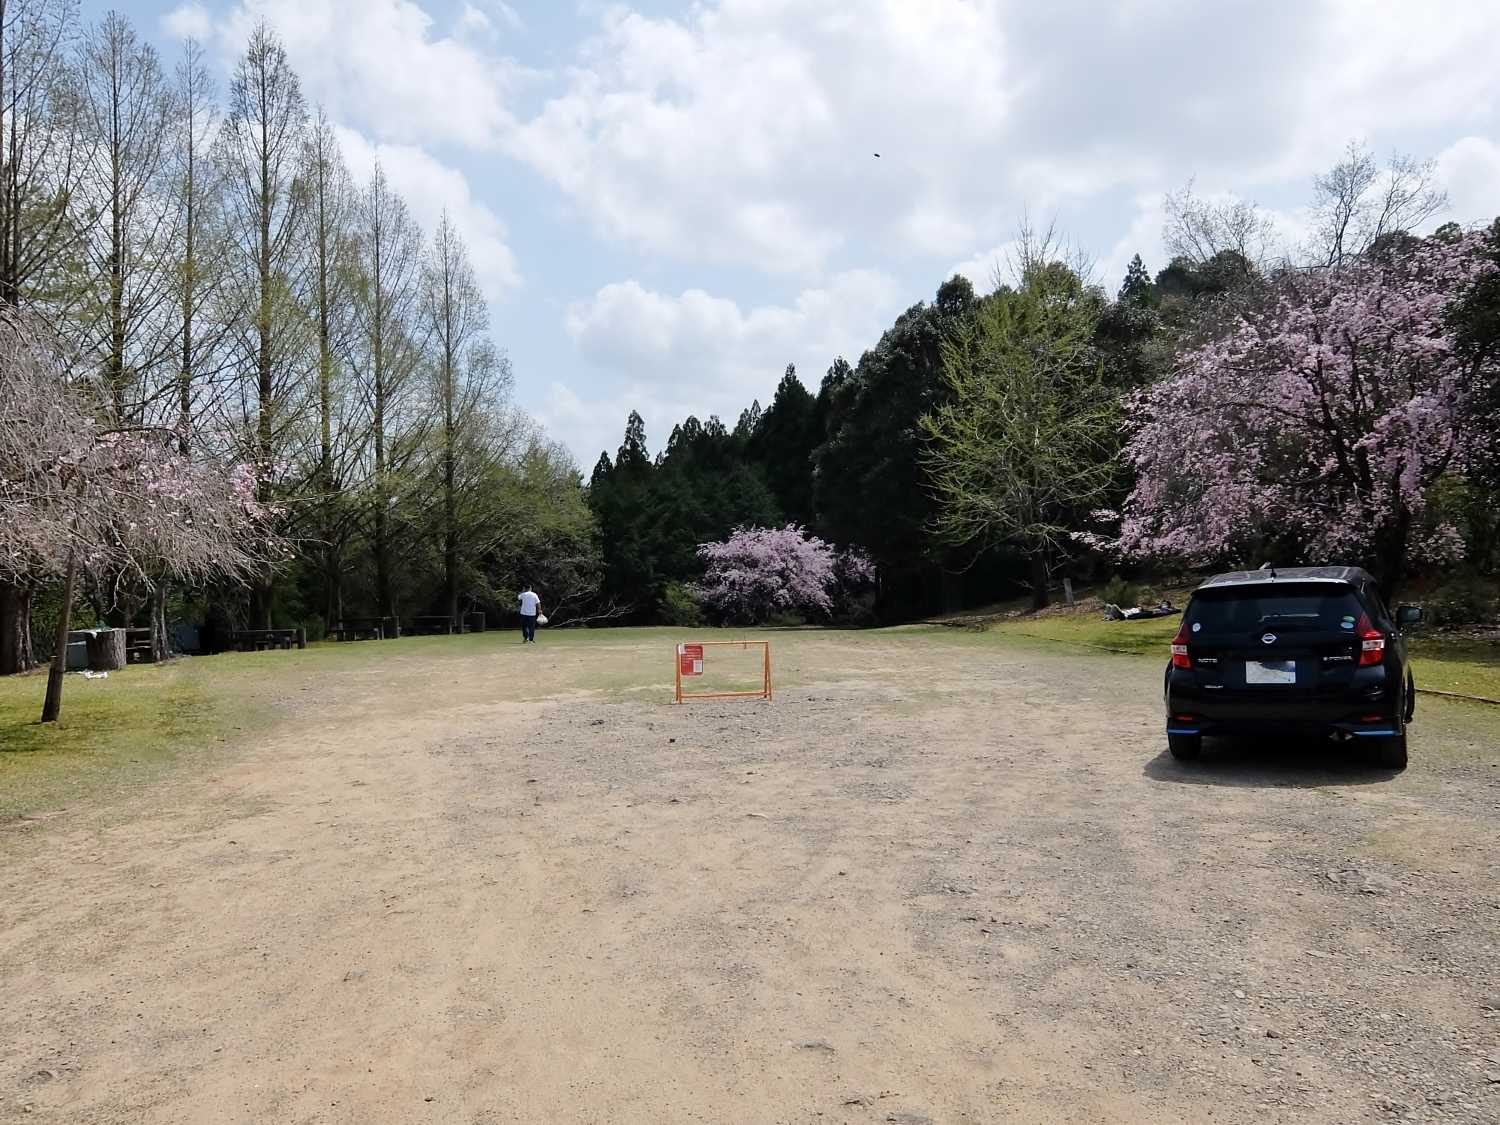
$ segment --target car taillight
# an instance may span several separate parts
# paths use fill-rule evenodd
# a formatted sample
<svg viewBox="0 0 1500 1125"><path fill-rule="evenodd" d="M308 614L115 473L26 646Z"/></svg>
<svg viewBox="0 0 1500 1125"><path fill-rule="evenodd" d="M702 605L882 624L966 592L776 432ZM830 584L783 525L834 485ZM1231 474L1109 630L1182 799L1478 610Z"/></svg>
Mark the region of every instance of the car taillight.
<svg viewBox="0 0 1500 1125"><path fill-rule="evenodd" d="M1383 633L1374 628L1367 615L1362 613L1356 625L1356 633L1361 643L1359 666L1369 666L1378 665L1383 662L1386 639Z"/></svg>
<svg viewBox="0 0 1500 1125"><path fill-rule="evenodd" d="M1189 668L1193 666L1188 650L1188 638L1186 622L1178 631L1171 644L1172 666L1180 668Z"/></svg>

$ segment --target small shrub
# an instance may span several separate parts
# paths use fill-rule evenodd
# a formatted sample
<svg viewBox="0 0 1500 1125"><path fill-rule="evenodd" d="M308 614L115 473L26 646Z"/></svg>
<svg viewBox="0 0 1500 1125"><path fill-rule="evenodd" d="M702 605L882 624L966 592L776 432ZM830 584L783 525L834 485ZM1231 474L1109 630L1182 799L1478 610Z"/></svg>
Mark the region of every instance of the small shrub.
<svg viewBox="0 0 1500 1125"><path fill-rule="evenodd" d="M1102 588L1098 596L1104 603L1117 605L1122 608L1127 608L1141 604L1139 590L1135 585L1119 575L1112 577Z"/></svg>
<svg viewBox="0 0 1500 1125"><path fill-rule="evenodd" d="M1497 614L1497 593L1493 585L1475 577L1467 576L1452 579L1435 588L1424 601L1424 617L1429 623L1437 625L1465 625L1486 623L1496 620Z"/></svg>
<svg viewBox="0 0 1500 1125"><path fill-rule="evenodd" d="M802 614L793 612L786 612L782 613L772 613L761 624L773 628L790 628L799 627L806 624L807 620Z"/></svg>
<svg viewBox="0 0 1500 1125"><path fill-rule="evenodd" d="M660 609L660 618L663 624L681 627L697 627L702 625L704 620L701 605L689 587L681 583L673 583L667 584L662 595Z"/></svg>

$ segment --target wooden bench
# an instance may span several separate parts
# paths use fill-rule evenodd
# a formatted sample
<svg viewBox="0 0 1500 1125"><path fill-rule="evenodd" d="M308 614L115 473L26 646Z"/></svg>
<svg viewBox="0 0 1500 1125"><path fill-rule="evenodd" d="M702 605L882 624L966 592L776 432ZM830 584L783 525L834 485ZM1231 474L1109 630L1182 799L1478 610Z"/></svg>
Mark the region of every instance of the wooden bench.
<svg viewBox="0 0 1500 1125"><path fill-rule="evenodd" d="M462 619L464 632L484 632L486 628L486 615L482 612L464 614Z"/></svg>
<svg viewBox="0 0 1500 1125"><path fill-rule="evenodd" d="M306 647L305 631L300 628L273 628L269 629L247 629L235 630L230 633L230 643L239 652L262 651L272 649L290 650L294 645L301 650Z"/></svg>
<svg viewBox="0 0 1500 1125"><path fill-rule="evenodd" d="M383 640L384 632L381 625L364 623L354 624L342 622L329 631L329 636L336 641Z"/></svg>
<svg viewBox="0 0 1500 1125"><path fill-rule="evenodd" d="M450 634L454 632L453 618L445 615L414 616L412 632L419 635L435 635Z"/></svg>
<svg viewBox="0 0 1500 1125"><path fill-rule="evenodd" d="M148 627L130 627L125 630L126 636L126 657L128 662L137 663L154 662L155 656L151 638L152 629Z"/></svg>
<svg viewBox="0 0 1500 1125"><path fill-rule="evenodd" d="M346 617L340 620L337 627L340 630L352 629L357 630L379 630L375 639L389 639L398 638L401 634L399 618L386 616L375 617Z"/></svg>

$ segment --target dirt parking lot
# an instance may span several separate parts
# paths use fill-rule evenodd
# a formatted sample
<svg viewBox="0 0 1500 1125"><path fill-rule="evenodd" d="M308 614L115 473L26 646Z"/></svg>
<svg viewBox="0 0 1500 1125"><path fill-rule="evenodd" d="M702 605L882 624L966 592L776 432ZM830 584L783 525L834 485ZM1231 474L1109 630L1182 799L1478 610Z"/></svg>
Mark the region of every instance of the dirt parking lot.
<svg viewBox="0 0 1500 1125"><path fill-rule="evenodd" d="M1157 663L924 632L779 636L777 700L671 706L663 634L618 632L521 648L500 637L414 643L328 670L261 654L267 671L256 727L176 768L141 797L92 799L0 829L0 1121L35 1122L613 1122L1496 1122L1500 1117L1500 723L1477 707L1423 700L1408 772L1396 776L1306 745L1216 747L1190 769L1164 756Z"/></svg>

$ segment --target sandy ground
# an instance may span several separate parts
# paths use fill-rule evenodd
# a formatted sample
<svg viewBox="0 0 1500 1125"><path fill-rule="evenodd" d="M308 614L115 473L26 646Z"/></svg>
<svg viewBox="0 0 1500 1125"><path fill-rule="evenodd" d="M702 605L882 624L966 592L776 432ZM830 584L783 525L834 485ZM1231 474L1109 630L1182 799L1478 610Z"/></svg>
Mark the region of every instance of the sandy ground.
<svg viewBox="0 0 1500 1125"><path fill-rule="evenodd" d="M1190 770L1162 755L1155 662L894 636L849 647L833 636L802 637L783 646L789 675L776 701L670 706L662 694L595 696L575 691L582 653L495 645L475 652L466 674L382 676L378 666L322 678L271 738L252 739L168 776L138 807L71 811L29 830L0 833L0 1120L88 1122L1106 1122L1500 1121L1500 728L1473 708L1425 703L1410 771L1393 776L1309 747L1219 747Z"/></svg>

